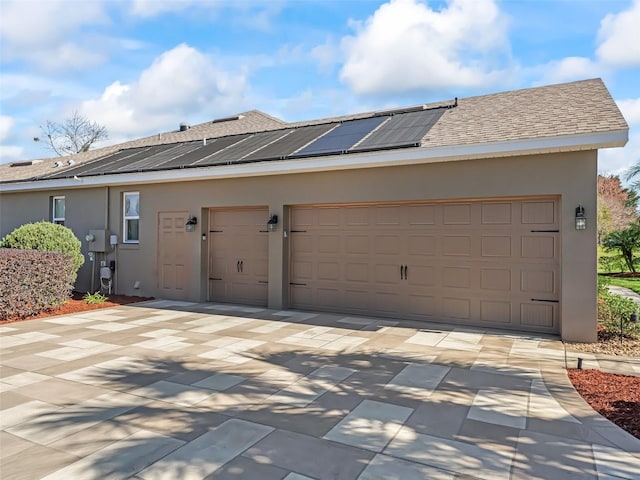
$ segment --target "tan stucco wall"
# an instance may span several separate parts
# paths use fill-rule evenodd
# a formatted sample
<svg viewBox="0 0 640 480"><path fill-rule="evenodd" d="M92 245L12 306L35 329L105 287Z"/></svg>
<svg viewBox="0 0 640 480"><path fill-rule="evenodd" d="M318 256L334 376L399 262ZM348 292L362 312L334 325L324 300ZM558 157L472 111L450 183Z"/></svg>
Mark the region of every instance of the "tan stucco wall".
<svg viewBox="0 0 640 480"><path fill-rule="evenodd" d="M109 228L122 239L122 191L140 191L141 224L140 245L119 245L118 250L118 293L156 296L157 214L161 211L187 210L199 218L198 232L188 235L188 247L192 254L190 284L199 287L190 289L185 300L206 300L206 242L202 242L201 233L206 231L205 208L213 207L266 206L281 219L278 233L269 234L269 308L286 307L286 258L287 240L282 236L286 225L286 210L289 205L323 203L344 203L509 197L536 195L560 196L562 222L561 335L565 340L596 341L596 193L597 155L595 151L511 158L489 159L329 172L159 184L110 188ZM80 239L91 228L101 228L104 215L105 188L66 192L68 225L78 229ZM28 213L29 219L47 217L48 199L52 194L33 193L29 194L4 194L0 197L2 218L0 234L6 233ZM574 212L578 203L584 206L588 220L587 231L575 231ZM75 199L74 194L83 202L77 220L72 218ZM135 281L140 281L140 290L132 288Z"/></svg>

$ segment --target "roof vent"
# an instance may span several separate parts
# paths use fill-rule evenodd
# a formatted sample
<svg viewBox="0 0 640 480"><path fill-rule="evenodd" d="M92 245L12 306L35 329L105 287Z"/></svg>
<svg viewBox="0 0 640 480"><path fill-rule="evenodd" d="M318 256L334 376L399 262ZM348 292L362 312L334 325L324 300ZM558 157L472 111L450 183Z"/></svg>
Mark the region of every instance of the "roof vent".
<svg viewBox="0 0 640 480"><path fill-rule="evenodd" d="M75 161L71 159L70 158L67 162L68 167L69 166L73 166L75 163Z"/></svg>
<svg viewBox="0 0 640 480"><path fill-rule="evenodd" d="M40 163L43 161L41 160L29 160L25 161L12 162L9 167L18 167L29 166Z"/></svg>
<svg viewBox="0 0 640 480"><path fill-rule="evenodd" d="M244 116L240 115L236 115L232 116L216 119L211 122L212 123L220 123L232 121L241 119Z"/></svg>
<svg viewBox="0 0 640 480"><path fill-rule="evenodd" d="M54 168L58 168L62 166L64 164L60 161L56 161L54 164Z"/></svg>
<svg viewBox="0 0 640 480"><path fill-rule="evenodd" d="M187 131L190 127L189 123L183 122L179 124L179 131L182 132Z"/></svg>

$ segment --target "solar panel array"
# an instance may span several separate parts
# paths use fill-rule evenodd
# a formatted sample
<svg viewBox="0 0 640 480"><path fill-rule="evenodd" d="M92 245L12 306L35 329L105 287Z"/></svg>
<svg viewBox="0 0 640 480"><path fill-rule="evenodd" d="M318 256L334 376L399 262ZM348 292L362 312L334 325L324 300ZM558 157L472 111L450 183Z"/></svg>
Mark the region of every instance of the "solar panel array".
<svg viewBox="0 0 640 480"><path fill-rule="evenodd" d="M45 178L62 178L188 168L233 164L350 153L419 146L422 138L439 119L445 108L397 113L393 115L381 115L341 122L336 122L229 136L213 139L126 149L51 175Z"/></svg>

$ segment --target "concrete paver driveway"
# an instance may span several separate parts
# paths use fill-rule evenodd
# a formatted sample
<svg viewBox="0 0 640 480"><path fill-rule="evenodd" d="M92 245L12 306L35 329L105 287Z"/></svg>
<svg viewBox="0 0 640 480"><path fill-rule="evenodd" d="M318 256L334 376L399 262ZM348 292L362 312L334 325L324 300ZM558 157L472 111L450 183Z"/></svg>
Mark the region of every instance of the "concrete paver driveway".
<svg viewBox="0 0 640 480"><path fill-rule="evenodd" d="M564 372L566 355L561 342L553 338L409 322L220 305L157 301L1 326L1 479L230 479L289 480L324 479L362 480L385 479L640 479L640 442L592 411L573 390Z"/></svg>

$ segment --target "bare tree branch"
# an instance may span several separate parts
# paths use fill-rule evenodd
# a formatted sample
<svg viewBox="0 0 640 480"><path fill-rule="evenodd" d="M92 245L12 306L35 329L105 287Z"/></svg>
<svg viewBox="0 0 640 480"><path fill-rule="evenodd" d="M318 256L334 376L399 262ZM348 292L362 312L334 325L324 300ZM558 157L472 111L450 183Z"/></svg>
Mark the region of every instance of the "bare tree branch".
<svg viewBox="0 0 640 480"><path fill-rule="evenodd" d="M97 123L89 120L77 111L74 111L73 115L62 122L47 121L44 125L40 127L43 134L43 140L46 148L52 151L59 156L63 156L88 151L94 143L108 138L108 133L106 127ZM38 142L42 140L38 137L34 137L34 141Z"/></svg>

